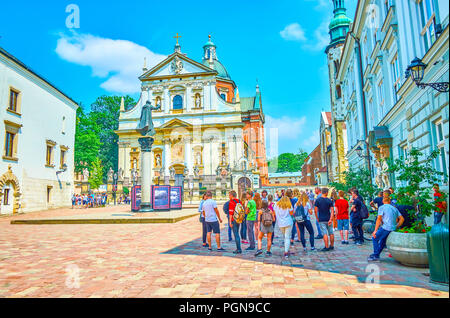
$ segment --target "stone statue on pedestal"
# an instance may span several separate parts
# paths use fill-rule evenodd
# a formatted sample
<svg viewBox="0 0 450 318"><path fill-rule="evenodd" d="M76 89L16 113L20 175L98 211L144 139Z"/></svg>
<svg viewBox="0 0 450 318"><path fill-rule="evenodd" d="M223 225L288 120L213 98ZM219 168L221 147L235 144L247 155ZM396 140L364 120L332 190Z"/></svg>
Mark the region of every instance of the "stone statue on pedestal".
<svg viewBox="0 0 450 318"><path fill-rule="evenodd" d="M138 141L140 145L142 154L142 158L140 170L141 172L141 199L140 212L153 212L151 201L151 185L152 181L150 176L151 174L151 153L154 140L153 136L156 134L152 119L152 110L159 110L161 106L153 107L150 101L147 101L145 105L143 106L139 123L137 129L142 136Z"/></svg>
<svg viewBox="0 0 450 318"><path fill-rule="evenodd" d="M161 107L161 105L155 106L157 107L152 106L150 101L147 101L145 105L143 106L139 123L137 129L141 134L143 136L148 136L150 137L155 135L154 124L153 126L152 115L152 111L155 110L159 110Z"/></svg>

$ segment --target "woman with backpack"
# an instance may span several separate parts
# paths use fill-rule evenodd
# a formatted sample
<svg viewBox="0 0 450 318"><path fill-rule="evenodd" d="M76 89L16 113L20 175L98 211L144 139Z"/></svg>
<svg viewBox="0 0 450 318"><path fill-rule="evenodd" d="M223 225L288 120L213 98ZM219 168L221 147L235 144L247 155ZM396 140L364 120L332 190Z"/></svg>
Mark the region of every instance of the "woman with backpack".
<svg viewBox="0 0 450 318"><path fill-rule="evenodd" d="M262 199L260 194L259 193L255 193L253 198L254 202L255 200L256 206L257 211L261 210L262 206ZM255 238L258 238L259 234L259 228L256 223L258 222L255 222L254 228Z"/></svg>
<svg viewBox="0 0 450 318"><path fill-rule="evenodd" d="M271 238L271 242L273 245L273 241L275 236L275 234L276 216L275 215L274 208L273 195L270 194L268 197L268 209L272 211L275 217L273 224L272 223L273 230Z"/></svg>
<svg viewBox="0 0 450 318"><path fill-rule="evenodd" d="M290 199L288 196L284 196L275 204L274 209L278 226L284 237L284 256L286 259L289 257L290 241L293 224L293 217L292 219L293 211L293 207Z"/></svg>
<svg viewBox="0 0 450 318"><path fill-rule="evenodd" d="M263 253L262 248L262 240L265 234L267 234L267 249L266 256L272 256L271 250L272 242L272 238L274 229L273 225L275 222L275 215L274 211L269 209L269 201L262 201L262 207L258 213L257 225L259 229L258 242L258 249L254 257L261 255Z"/></svg>
<svg viewBox="0 0 450 318"><path fill-rule="evenodd" d="M302 192L295 206L295 210L294 215L295 220L298 225L300 234L300 239L304 249L304 251L307 251L306 245L305 234L305 227L308 232L311 248L311 250L315 250L314 243L314 232L312 224L310 220L310 215L312 215L312 207L308 196L306 193Z"/></svg>

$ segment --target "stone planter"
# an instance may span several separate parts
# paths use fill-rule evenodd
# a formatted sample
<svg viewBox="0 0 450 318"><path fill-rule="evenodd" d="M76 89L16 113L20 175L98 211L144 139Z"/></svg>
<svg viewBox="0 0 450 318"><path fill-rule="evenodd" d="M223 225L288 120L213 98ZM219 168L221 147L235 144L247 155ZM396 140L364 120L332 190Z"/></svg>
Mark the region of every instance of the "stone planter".
<svg viewBox="0 0 450 318"><path fill-rule="evenodd" d="M427 240L426 233L409 233L391 232L387 240L386 244L389 251L393 258L397 261L407 266L420 267L428 267L429 261L428 263Z"/></svg>

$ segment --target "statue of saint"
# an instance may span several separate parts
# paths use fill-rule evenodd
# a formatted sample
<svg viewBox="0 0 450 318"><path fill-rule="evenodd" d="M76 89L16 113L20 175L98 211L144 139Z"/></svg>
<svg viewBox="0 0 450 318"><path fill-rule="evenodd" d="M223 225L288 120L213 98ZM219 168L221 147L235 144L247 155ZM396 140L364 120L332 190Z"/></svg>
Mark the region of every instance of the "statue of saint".
<svg viewBox="0 0 450 318"><path fill-rule="evenodd" d="M382 178L384 185L384 189L388 189L390 187L389 174L388 170L389 168L387 163L386 160L383 160L382 165Z"/></svg>
<svg viewBox="0 0 450 318"><path fill-rule="evenodd" d="M156 157L156 167L160 167L161 165L161 156L158 154Z"/></svg>
<svg viewBox="0 0 450 318"><path fill-rule="evenodd" d="M159 110L161 107L161 105L157 106L156 107L152 106L150 101L147 101L145 105L143 106L139 123L137 129L143 137L144 136L150 136L150 137L155 135L154 124L153 126L152 115L152 111L155 110Z"/></svg>
<svg viewBox="0 0 450 318"><path fill-rule="evenodd" d="M197 152L196 157L196 165L201 165L201 153L199 152Z"/></svg>
<svg viewBox="0 0 450 318"><path fill-rule="evenodd" d="M196 107L196 108L200 108L201 106L201 100L200 95L196 95L195 103Z"/></svg>
<svg viewBox="0 0 450 318"><path fill-rule="evenodd" d="M114 172L112 168L110 168L107 175L107 180L112 182L113 178L113 176Z"/></svg>
<svg viewBox="0 0 450 318"><path fill-rule="evenodd" d="M199 176L199 171L200 171L198 167L196 165L194 169L194 174L195 178L198 178Z"/></svg>
<svg viewBox="0 0 450 318"><path fill-rule="evenodd" d="M86 168L84 168L83 171L83 181L88 181L89 177L89 170Z"/></svg>

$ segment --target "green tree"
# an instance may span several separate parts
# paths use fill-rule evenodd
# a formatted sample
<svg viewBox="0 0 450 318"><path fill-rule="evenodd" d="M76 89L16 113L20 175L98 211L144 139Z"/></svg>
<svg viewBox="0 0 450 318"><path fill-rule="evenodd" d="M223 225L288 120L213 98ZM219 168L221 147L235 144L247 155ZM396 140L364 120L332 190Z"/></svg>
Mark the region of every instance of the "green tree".
<svg viewBox="0 0 450 318"><path fill-rule="evenodd" d="M284 153L278 156L278 158L271 159L269 162L269 167L275 169L274 165L277 163L277 167L276 172L300 172L305 161L309 154L301 149L298 154L288 153Z"/></svg>
<svg viewBox="0 0 450 318"><path fill-rule="evenodd" d="M103 174L104 168L100 159L96 158L97 159L92 162L91 166L89 180L88 179L91 189L98 189L103 183Z"/></svg>
<svg viewBox="0 0 450 318"><path fill-rule="evenodd" d="M351 169L351 168L343 173L344 177L344 183L334 182L329 183L330 187L334 187L337 191L342 190L347 193L352 187L358 189L360 195L367 201L371 200L376 192L380 190L372 183L372 179L369 170L365 168Z"/></svg>
<svg viewBox="0 0 450 318"><path fill-rule="evenodd" d="M118 129L120 112L121 96L100 96L91 106L91 111L89 114L90 118L99 126L99 138L102 145L99 152L99 157L106 171L107 171L111 168L116 171L118 170L118 136L114 131ZM136 104L135 100L129 96L125 96L124 99L125 109L129 109Z"/></svg>
<svg viewBox="0 0 450 318"><path fill-rule="evenodd" d="M441 182L444 174L433 167L433 162L439 155L439 150L434 150L428 156L424 155L421 151L416 148L412 148L409 153L405 161L404 157L388 163L389 167L389 172L395 174L396 180L400 181L400 186L396 187L394 195L396 197L398 204L414 206L414 210L409 212L412 217L417 220L410 229L406 229L412 232L425 232L430 229L425 224L425 217L430 216L434 210L437 210L437 202L431 196L431 188L433 184ZM446 199L445 193L441 199L441 201Z"/></svg>
<svg viewBox="0 0 450 318"><path fill-rule="evenodd" d="M93 162L97 159L101 144L99 137L100 127L91 119L90 115L85 114L82 107L79 107L76 114L76 129L74 151L75 172L81 172L85 168L90 169Z"/></svg>

